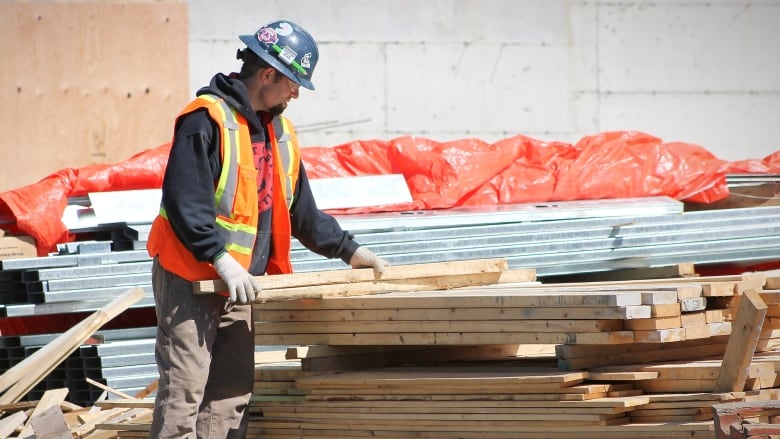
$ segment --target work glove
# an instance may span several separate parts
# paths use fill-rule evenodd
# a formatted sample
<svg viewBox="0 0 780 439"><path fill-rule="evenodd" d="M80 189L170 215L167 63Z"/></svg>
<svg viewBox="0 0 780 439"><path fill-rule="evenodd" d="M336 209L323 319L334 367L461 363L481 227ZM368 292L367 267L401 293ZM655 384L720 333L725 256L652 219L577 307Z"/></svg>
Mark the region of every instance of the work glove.
<svg viewBox="0 0 780 439"><path fill-rule="evenodd" d="M365 268L372 267L377 275L383 274L385 265L390 265L385 261L379 257L366 247L360 245L356 250L350 259L349 263L352 268Z"/></svg>
<svg viewBox="0 0 780 439"><path fill-rule="evenodd" d="M256 298L256 294L262 291L261 284L228 253L224 252L215 259L213 265L219 276L227 283L230 302L244 304L254 302Z"/></svg>

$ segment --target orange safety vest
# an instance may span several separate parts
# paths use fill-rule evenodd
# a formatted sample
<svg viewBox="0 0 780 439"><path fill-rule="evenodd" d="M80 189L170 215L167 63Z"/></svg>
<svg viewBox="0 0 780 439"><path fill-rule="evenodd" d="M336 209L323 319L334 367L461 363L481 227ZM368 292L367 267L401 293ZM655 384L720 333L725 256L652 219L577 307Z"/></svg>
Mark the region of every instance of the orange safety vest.
<svg viewBox="0 0 780 439"><path fill-rule="evenodd" d="M199 108L206 108L211 118L218 124L221 140L220 148L222 167L215 192L216 224L218 232L226 238L225 249L245 268L249 268L257 235L258 215L257 174L254 164L249 129L245 118L219 98L211 95L201 95L183 109L179 118ZM283 116L274 117L268 128L272 143L273 156L275 167L272 200L272 248L266 272L270 274L292 273L292 267L290 258L291 230L289 211L292 205L300 168L300 154L297 136L291 123ZM181 277L190 281L217 279L218 275L210 263L197 260L179 240L169 222L165 208L161 206L160 213L154 220L147 242L147 249L151 257L157 256L162 266Z"/></svg>

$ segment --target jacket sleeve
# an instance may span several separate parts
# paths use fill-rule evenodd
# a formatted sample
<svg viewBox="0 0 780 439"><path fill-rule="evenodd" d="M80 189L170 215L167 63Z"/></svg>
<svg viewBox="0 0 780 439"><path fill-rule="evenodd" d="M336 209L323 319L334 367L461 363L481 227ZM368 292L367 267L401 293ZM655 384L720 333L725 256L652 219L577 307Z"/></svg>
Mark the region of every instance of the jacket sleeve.
<svg viewBox="0 0 780 439"><path fill-rule="evenodd" d="M220 138L216 125L210 118L206 110L202 109L186 115L177 120L172 146L162 184L162 203L166 210L172 227L178 238L199 261L211 261L215 255L224 249L225 239L217 233L215 221L216 211L214 200L215 182L221 170L219 155Z"/></svg>
<svg viewBox="0 0 780 439"><path fill-rule="evenodd" d="M351 257L360 244L353 239L353 235L343 230L335 218L317 208L303 164L301 163L294 205L291 211L291 220L292 236L296 238L309 250L328 258L341 258L347 265Z"/></svg>

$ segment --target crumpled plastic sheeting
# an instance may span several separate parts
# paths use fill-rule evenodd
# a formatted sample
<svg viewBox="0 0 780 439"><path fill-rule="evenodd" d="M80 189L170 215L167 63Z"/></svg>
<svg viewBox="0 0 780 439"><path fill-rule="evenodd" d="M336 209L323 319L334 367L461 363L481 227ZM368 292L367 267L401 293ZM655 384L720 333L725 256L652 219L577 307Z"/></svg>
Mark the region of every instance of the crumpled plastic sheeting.
<svg viewBox="0 0 780 439"><path fill-rule="evenodd" d="M780 174L780 150L760 160L747 160L735 161L730 163L728 173L731 174L754 173L759 174Z"/></svg>
<svg viewBox="0 0 780 439"><path fill-rule="evenodd" d="M603 133L583 138L574 145L561 142L545 142L520 135L491 144L475 139L441 142L415 137L402 137L389 141L360 141L331 148L321 147L303 149L303 158L312 179L339 176L402 173L407 181L416 209L443 209L451 207L535 202L636 197L665 195L680 200L709 203L729 196L725 178L730 163L719 159L702 147L682 142L665 143L659 138L641 132L623 131ZM340 213L370 212L367 208L336 210Z"/></svg>
<svg viewBox="0 0 780 439"><path fill-rule="evenodd" d="M73 241L61 219L70 197L84 196L91 192L160 188L170 146L170 144L136 154L127 160L117 164L93 165L78 169L66 168L58 171L33 184L9 191L0 193L0 217L14 217L16 222L10 228L3 225L9 232L27 234L35 238L39 256L44 256L56 249L56 244Z"/></svg>
<svg viewBox="0 0 780 439"><path fill-rule="evenodd" d="M780 173L780 150L761 160L722 161L700 146L681 142L666 143L654 136L634 131L614 131L584 137L575 144L543 141L520 135L490 144L477 138L440 142L420 137L406 136L390 140L356 141L333 147L307 147L301 152L310 179L399 173L404 175L413 199L411 204L335 210L330 213L356 213L449 208L453 207L589 199L625 198L664 195L680 200L705 203L717 201L728 196L726 173ZM79 169L63 169L34 184L0 194L0 217L14 217L17 223L8 232L32 235L37 240L39 256L56 249L56 244L72 240L60 219L70 197L85 195L92 192L160 188L171 144L165 144L137 154L124 162L112 165L95 165Z"/></svg>

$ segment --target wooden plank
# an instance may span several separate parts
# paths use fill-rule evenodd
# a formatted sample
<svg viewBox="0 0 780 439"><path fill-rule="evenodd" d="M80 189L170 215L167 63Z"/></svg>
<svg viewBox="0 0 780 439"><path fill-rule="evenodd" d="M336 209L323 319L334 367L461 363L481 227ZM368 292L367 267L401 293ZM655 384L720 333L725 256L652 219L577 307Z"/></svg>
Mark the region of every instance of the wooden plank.
<svg viewBox="0 0 780 439"><path fill-rule="evenodd" d="M546 412L554 409L559 410L596 410L607 409L602 413L618 413L648 404L650 399L646 396L632 396L634 397L611 398L607 397L584 401L570 401L548 400L529 401L501 400L441 400L421 401L417 400L401 401L390 400L382 401L302 401L297 406L304 405L308 407L316 407L337 409L358 410L362 408L373 410L394 410L399 411L404 409L418 412L425 409L449 409L464 410L475 409L506 408L542 411ZM268 402L264 403L251 404L257 407L265 407L283 405L288 405L288 402Z"/></svg>
<svg viewBox="0 0 780 439"><path fill-rule="evenodd" d="M776 290L774 289L780 290L780 270L772 270L770 271L762 272L766 277L764 288L768 290Z"/></svg>
<svg viewBox="0 0 780 439"><path fill-rule="evenodd" d="M262 312L258 314L259 321L278 322L342 321L377 321L462 320L531 320L602 319L619 319L624 320L650 318L652 307L644 305L637 306L595 307L573 307L569 308L555 307L486 307L474 308L452 307L419 309L415 308L381 309L322 309L318 310L272 309L263 308ZM678 319L680 314L678 304L673 304L676 308Z"/></svg>
<svg viewBox="0 0 780 439"><path fill-rule="evenodd" d="M35 437L37 433L33 430L32 421L37 416L43 412L47 411L51 406L56 406L60 416L62 416L62 412L59 407L61 403L65 400L69 392L69 388L61 388L48 390L44 393L30 416L30 419L18 436L21 439L31 439ZM56 418L56 413L46 415ZM51 422L56 423L56 419Z"/></svg>
<svg viewBox="0 0 780 439"><path fill-rule="evenodd" d="M472 366L436 368L422 366L418 367L402 367L329 374L323 374L299 379L298 384L303 387L310 388L351 385L382 386L386 385L403 386L439 385L445 383L460 385L472 383L478 381L477 385L508 384L512 383L537 384L553 384L557 387L581 383L588 376L587 372L529 371L525 367L487 366L477 368Z"/></svg>
<svg viewBox="0 0 780 439"><path fill-rule="evenodd" d="M549 285L577 285L581 286L606 285L651 285L674 284L683 284L687 283L694 284L702 284L714 282L749 282L753 289L759 289L764 287L767 277L765 273L759 272L754 273L744 273L737 275L724 275L683 277L670 278L648 279L615 280L600 282L588 282L553 284Z"/></svg>
<svg viewBox="0 0 780 439"><path fill-rule="evenodd" d="M355 408L323 407L314 407L310 404L294 406L289 405L262 406L263 416L267 418L296 417L305 417L309 419L320 417L347 417L351 414L374 416L381 420L381 415L388 415L398 418L406 417L416 421L422 420L421 413L429 415L443 415L452 418L456 415L461 418L468 417L473 419L500 416L503 420L514 419L522 420L518 417L511 417L506 415L545 415L564 420L564 413L570 415L577 415L581 420L604 419L622 416L625 411L617 412L610 408L568 408L564 410L551 410L547 408L532 407L528 408L502 408L494 407L480 408L476 407L456 408L439 407L430 403L426 408L414 407L398 407L388 408L366 407ZM571 418L567 420L577 420Z"/></svg>
<svg viewBox="0 0 780 439"><path fill-rule="evenodd" d="M0 404L6 404L19 401L22 397L83 343L90 336L107 322L136 302L142 299L145 293L142 288L137 287L130 289L52 341L23 360L0 376L0 390L6 390L0 398Z"/></svg>
<svg viewBox="0 0 780 439"><path fill-rule="evenodd" d="M711 282L702 284L702 295L706 297L725 296L731 296L735 295L736 287L734 282Z"/></svg>
<svg viewBox="0 0 780 439"><path fill-rule="evenodd" d="M683 312L702 311L706 309L707 305L707 298L703 297L692 297L690 298L680 299L679 304L680 302L681 311Z"/></svg>
<svg viewBox="0 0 780 439"><path fill-rule="evenodd" d="M681 315L681 326L684 327L705 326L707 323L706 313L703 310L698 312L694 312L686 313Z"/></svg>
<svg viewBox="0 0 780 439"><path fill-rule="evenodd" d="M636 382L635 386L647 392L654 393L674 393L697 392L705 392L709 391L715 386L716 380L700 379L694 379L688 380L676 379L668 380L654 379L656 380L640 381Z"/></svg>
<svg viewBox="0 0 780 439"><path fill-rule="evenodd" d="M712 415L712 407L696 407L690 408L677 408L661 409L655 408L651 409L647 408L642 408L632 411L630 415L632 419L659 416L680 416L703 415L708 415L710 419Z"/></svg>
<svg viewBox="0 0 780 439"><path fill-rule="evenodd" d="M11 436L14 432L23 427L29 416L24 411L20 410L4 417L0 421L0 438L7 438Z"/></svg>
<svg viewBox="0 0 780 439"><path fill-rule="evenodd" d="M159 385L159 379L156 379L153 381L142 390L132 396L139 399L144 398L148 396L156 391Z"/></svg>
<svg viewBox="0 0 780 439"><path fill-rule="evenodd" d="M133 409L127 414L121 414L117 417L110 418L103 423L96 424L95 428L101 430L140 431L149 432L153 414L152 410L139 408L137 409ZM92 435L89 436L91 439Z"/></svg>
<svg viewBox="0 0 780 439"><path fill-rule="evenodd" d="M664 343L684 341L685 339L685 332L684 328L668 328L670 329L647 330L634 330L634 341L638 343Z"/></svg>
<svg viewBox="0 0 780 439"><path fill-rule="evenodd" d="M666 317L681 316L681 308L679 302L674 304L659 304L651 306L651 317Z"/></svg>
<svg viewBox="0 0 780 439"><path fill-rule="evenodd" d="M530 344L534 343L545 344L625 344L634 342L634 331L616 331L600 333L539 333L517 332L485 333L467 333L463 332L447 333L424 332L404 333L367 334L363 333L347 334L261 334L255 335L255 345L282 345L286 346L297 345L323 344L348 346L355 345L475 345L486 344Z"/></svg>
<svg viewBox="0 0 780 439"><path fill-rule="evenodd" d="M5 413L15 412L21 410L34 409L38 402L37 400L33 401L23 401L15 403L8 404L4 404L0 405L0 414Z"/></svg>
<svg viewBox="0 0 780 439"><path fill-rule="evenodd" d="M86 420L80 425L72 429L73 434L77 437L82 437L93 432L99 424L107 420L124 413L132 409L121 407L116 408L112 408L105 410L101 410L88 420Z"/></svg>
<svg viewBox="0 0 780 439"><path fill-rule="evenodd" d="M699 414L697 415L681 415L643 416L635 416L631 415L630 419L632 423L651 423L674 422L686 422L710 420L713 416L710 414Z"/></svg>
<svg viewBox="0 0 780 439"><path fill-rule="evenodd" d="M708 323L706 325L709 329L710 333L710 337L714 337L726 335L731 335L731 329L732 323L728 321L724 322L716 323Z"/></svg>
<svg viewBox="0 0 780 439"><path fill-rule="evenodd" d="M652 330L661 329L680 328L682 325L680 316L675 316L671 317L665 317L641 319L636 319L625 322L625 328L633 330Z"/></svg>
<svg viewBox="0 0 780 439"><path fill-rule="evenodd" d="M286 439L299 438L342 439L354 437L384 439L415 438L440 439L450 439L456 437L460 439L624 439L631 438L654 439L713 439L713 421L655 423L600 426L588 425L569 426L548 422L540 422L535 426L525 426L505 427L496 431L491 431L467 429L442 431L422 426L417 430L411 425L405 430L387 432L386 428L381 429L368 426L361 428L357 426L346 426L340 429L324 428L296 421L286 425L276 425L272 428L266 423L251 424L247 438L252 439Z"/></svg>
<svg viewBox="0 0 780 439"><path fill-rule="evenodd" d="M559 356L558 365L563 370L585 369L598 366L607 365L627 364L686 359L695 359L715 355L722 355L726 348L726 342L721 342L703 345L680 345L687 342L670 342L677 347L660 349L658 344L649 343L644 345L651 349L646 351L638 350L623 353L617 352L567 358ZM627 350L635 346L640 346L644 344L625 345ZM660 344L661 348L666 344Z"/></svg>
<svg viewBox="0 0 780 439"><path fill-rule="evenodd" d="M540 422L551 421L571 421L594 422L625 417L624 413L595 413L559 412L549 411L544 413L536 412L529 413L521 411L498 411L487 413L481 413L476 411L448 413L418 411L414 414L406 413L383 413L352 411L336 411L299 407L294 410L287 408L270 409L264 412L264 417L271 421L275 418L304 418L311 422L320 422L324 425L345 420L361 422L374 420L388 422L403 420L412 421L416 423L424 423L442 421L452 421L458 424L463 421L517 421L521 422L534 421Z"/></svg>
<svg viewBox="0 0 780 439"><path fill-rule="evenodd" d="M719 309L713 309L704 311L705 315L705 321L708 323L719 323L731 320L731 314L729 310Z"/></svg>
<svg viewBox="0 0 780 439"><path fill-rule="evenodd" d="M500 259L486 259L432 263L426 263L390 266L385 266L385 272L378 277L372 268L334 270L304 273L283 274L270 276L256 276L265 291L338 284L361 283L379 281L406 280L416 278L425 278L453 276L458 276L466 274L497 273L508 271L507 260ZM226 287L223 280L210 280L193 283L193 293L198 294L206 294L224 290ZM527 281L535 280L535 270L518 270L525 276Z"/></svg>
<svg viewBox="0 0 780 439"><path fill-rule="evenodd" d="M564 345L556 346L556 355L560 358L576 358L598 356L607 356L615 354L625 354L671 350L684 349L693 349L700 346L707 345L722 345L725 351L725 346L728 341L728 337L719 337L706 340L698 340L677 342L658 344L651 344L637 343L624 346L611 346L607 345L599 346L590 346Z"/></svg>
<svg viewBox="0 0 780 439"><path fill-rule="evenodd" d="M520 351L522 345L512 344L504 345L450 346L432 346L406 347L402 350L384 349L378 349L350 354L314 357L302 359L301 368L305 372L346 370L370 367L377 367L424 362L487 359L498 359L522 356L528 353ZM547 349L546 355L550 358L554 358L554 354L550 353L551 349Z"/></svg>
<svg viewBox="0 0 780 439"><path fill-rule="evenodd" d="M279 350L275 350L259 351L255 352L254 357L254 361L255 365L266 363L275 363L280 362L286 360L286 350L280 348Z"/></svg>
<svg viewBox="0 0 780 439"><path fill-rule="evenodd" d="M450 291L393 292L383 294L354 297L331 297L320 300L298 300L279 302L270 302L256 306L260 314L266 309L288 310L361 309L387 309L410 308L416 309L447 308L534 307L556 307L563 308L584 306L589 307L605 306L610 307L633 306L641 305L641 294L635 291L625 292L585 291L536 289L513 285L491 285L466 288Z"/></svg>
<svg viewBox="0 0 780 439"><path fill-rule="evenodd" d="M744 389L747 373L747 369L755 352L763 321L767 310L767 306L756 291L750 290L743 294L737 314L727 346L719 376L713 391L717 392L736 391Z"/></svg>
<svg viewBox="0 0 780 439"><path fill-rule="evenodd" d="M597 285L577 284L544 284L538 285L529 284L525 287L531 288L537 291L550 291L563 292L567 291L580 292L639 292L642 296L642 304L646 305L663 304L669 304L674 303L680 299L684 298L701 297L702 286L698 284L629 284L617 283L613 284L605 283L601 283ZM496 288L503 288L499 286Z"/></svg>
<svg viewBox="0 0 780 439"><path fill-rule="evenodd" d="M108 393L113 394L122 398L128 399L132 399L134 396L129 395L105 385L88 377L85 377L86 382L98 388L107 392Z"/></svg>
<svg viewBox="0 0 780 439"><path fill-rule="evenodd" d="M758 291L761 296L762 300L768 305L780 305L780 289L766 289Z"/></svg>
<svg viewBox="0 0 780 439"><path fill-rule="evenodd" d="M446 332L499 333L503 331L528 332L532 333L565 332L585 333L596 332L610 332L623 330L623 320L612 319L608 320L529 320L507 321L477 320L409 321L341 321L303 322L271 322L265 321L255 322L255 334L335 334L372 333L413 332L421 330L433 332Z"/></svg>
<svg viewBox="0 0 780 439"><path fill-rule="evenodd" d="M326 425L333 425L339 428L353 428L357 426L361 426L382 431L445 431L449 432L474 431L515 431L521 429L531 429L538 430L548 425L554 425L558 427L575 427L581 429L586 426L611 425L618 425L627 423L629 418L621 417L617 419L598 421L567 421L561 420L541 422L537 420L519 421L491 420L463 420L459 422L453 422L449 420L430 420L410 425L409 419L388 420L362 419L347 420L330 422ZM268 426L292 427L298 425L300 429L306 425L316 428L323 428L323 422L293 422L270 420L263 420L258 423Z"/></svg>
<svg viewBox="0 0 780 439"><path fill-rule="evenodd" d="M680 362L672 364L659 364L642 367L640 370L647 371L655 371L659 373L659 379L673 380L676 379L694 379L699 380L703 379L714 380L718 378L722 362L717 360L695 360L687 363ZM774 372L774 365L770 363L757 363L747 366L747 377L757 377L769 374Z"/></svg>
<svg viewBox="0 0 780 439"><path fill-rule="evenodd" d="M287 360L283 363L268 363L255 368L254 375L254 380L264 382L277 382L281 381L290 382L298 378L309 375L311 375L303 372L301 362L300 360Z"/></svg>
<svg viewBox="0 0 780 439"><path fill-rule="evenodd" d="M570 393L529 393L495 394L486 393L464 394L457 395L453 394L442 395L432 394L394 395L389 393L372 395L368 394L351 395L349 400L375 401L402 400L417 400L424 401L455 400L470 401L474 400L489 401L578 401L593 400L608 397L608 392L581 393L574 394ZM308 401L342 401L346 399L342 395L331 395L325 394L319 395L309 394L304 397ZM300 401L300 396L289 398L294 401Z"/></svg>
<svg viewBox="0 0 780 439"><path fill-rule="evenodd" d="M50 405L45 410L37 412L31 416L30 422L32 433L28 436L19 436L40 439L72 439L71 431L64 417L63 413L58 405Z"/></svg>
<svg viewBox="0 0 780 439"><path fill-rule="evenodd" d="M681 263L676 265L666 266L617 269L606 271L577 273L565 275L561 275L549 277L551 282L570 283L583 283L627 281L637 282L640 281L652 282L661 279L676 279L683 277L697 276L693 263Z"/></svg>
<svg viewBox="0 0 780 439"><path fill-rule="evenodd" d="M677 288L673 290L645 291L642 292L642 304L646 305L669 304L677 303L678 299L678 293ZM696 296L700 296L700 290L696 288ZM688 288L691 286L683 286L679 289Z"/></svg>
<svg viewBox="0 0 780 439"><path fill-rule="evenodd" d="M474 286L502 283L507 276L511 277L513 272L490 272L486 273L479 273L398 279L386 281L382 279L373 281L283 288L275 290L271 289L264 289L254 303L260 303L297 300L302 299L317 299L372 295L393 292L406 292L444 290Z"/></svg>
<svg viewBox="0 0 780 439"><path fill-rule="evenodd" d="M153 409L155 402L151 399L136 399L118 399L95 401L94 406L104 409L117 408L142 408Z"/></svg>
<svg viewBox="0 0 780 439"><path fill-rule="evenodd" d="M604 397L609 392L620 390L633 389L632 385L645 382L639 381L631 384L594 383L564 386L553 384L539 384L511 383L486 385L479 383L451 383L443 385L395 385L369 386L361 385L349 386L345 385L334 388L311 388L307 386L301 390L307 391L306 399L318 395L341 395L349 398L340 398L351 400L353 396L362 395L376 395L384 398L390 395L419 395L423 398L449 398L459 395L483 395L483 399L498 395L512 395L513 398L520 395L532 396L543 395L590 395L594 397Z"/></svg>
<svg viewBox="0 0 780 439"><path fill-rule="evenodd" d="M706 325L694 327L684 327L684 339L686 340L701 339L708 338L712 335L712 331L710 327Z"/></svg>
<svg viewBox="0 0 780 439"><path fill-rule="evenodd" d="M611 372L602 372L590 370L589 373L589 380L596 381L632 381L653 379L658 378L659 374L658 372L650 371L637 371Z"/></svg>

